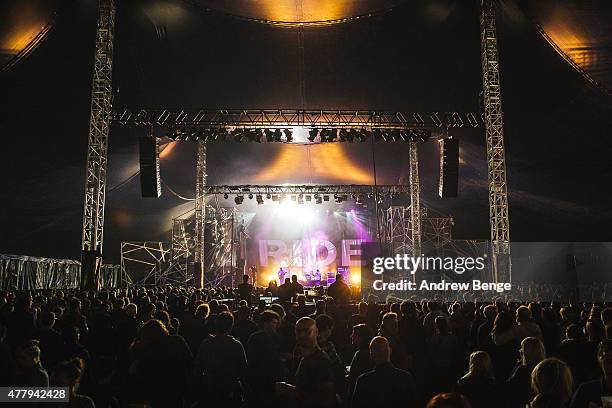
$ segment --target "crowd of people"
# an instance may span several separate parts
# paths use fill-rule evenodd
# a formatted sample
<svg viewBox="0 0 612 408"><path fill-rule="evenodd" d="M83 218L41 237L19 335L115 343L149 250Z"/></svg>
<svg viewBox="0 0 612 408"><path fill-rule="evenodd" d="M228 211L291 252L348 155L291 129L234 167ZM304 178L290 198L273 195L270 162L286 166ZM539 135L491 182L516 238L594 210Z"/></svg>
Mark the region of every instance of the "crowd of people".
<svg viewBox="0 0 612 408"><path fill-rule="evenodd" d="M68 387L71 407L330 407L525 408L603 408L612 396L612 310L603 303L562 304L554 302L442 302L433 300L377 302L374 298L354 303L340 278L327 295L312 300L297 290L271 302L269 297L258 297L247 276L237 288L149 287L98 291L58 290L0 292L0 387Z"/></svg>

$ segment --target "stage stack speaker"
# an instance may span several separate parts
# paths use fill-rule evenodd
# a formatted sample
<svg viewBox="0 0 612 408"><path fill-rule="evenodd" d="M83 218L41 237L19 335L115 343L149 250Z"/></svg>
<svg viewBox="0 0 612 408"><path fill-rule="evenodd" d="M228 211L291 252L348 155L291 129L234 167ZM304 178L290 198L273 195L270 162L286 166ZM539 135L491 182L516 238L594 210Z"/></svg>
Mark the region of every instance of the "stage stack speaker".
<svg viewBox="0 0 612 408"><path fill-rule="evenodd" d="M160 198L161 194L160 166L159 157L159 138L148 136L139 137L140 169L140 176L142 197Z"/></svg>
<svg viewBox="0 0 612 408"><path fill-rule="evenodd" d="M449 138L445 138L440 141L440 164L439 168L440 172L439 181L439 196L443 198L452 197L457 197L458 187L459 150L459 144L457 139Z"/></svg>

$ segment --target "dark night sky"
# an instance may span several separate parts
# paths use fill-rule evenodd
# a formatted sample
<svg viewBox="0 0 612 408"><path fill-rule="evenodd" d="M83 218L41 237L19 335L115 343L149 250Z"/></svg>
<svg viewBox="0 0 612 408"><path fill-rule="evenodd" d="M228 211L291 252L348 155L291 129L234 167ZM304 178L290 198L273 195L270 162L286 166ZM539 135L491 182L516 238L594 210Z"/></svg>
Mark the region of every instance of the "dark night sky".
<svg viewBox="0 0 612 408"><path fill-rule="evenodd" d="M609 114L581 78L537 33L531 24L502 15L499 26L510 194L511 239L518 241L610 241L612 220L610 184L612 147ZM77 259L79 254L95 20L95 1L72 2L59 14L55 28L37 50L11 72L0 74L0 134L4 140L0 165L0 252ZM294 108L300 105L296 31L190 10L178 25L148 18L136 2L120 2L114 73L115 107L165 107ZM404 110L477 111L481 77L477 2L459 2L447 18L439 21L423 18L418 7L407 5L379 16L334 26L308 29L304 32L306 108L350 108ZM185 208L185 203L167 192L158 200L141 199L137 180L115 189L137 163L136 131L114 126L111 131L105 239L106 262L118 262L120 241L168 239L163 220ZM423 200L429 206L456 218L455 236L461 238L488 238L488 218L483 129L457 131L462 144L460 197L452 200L437 199L437 158L433 142L422 146L421 157ZM281 147L242 145L231 143L209 147L209 183L251 183L259 170L279 153ZM163 179L182 195L194 197L194 144L181 144L162 165ZM380 181L391 183L405 181L408 154L406 145L376 146ZM369 149L348 147L345 154L368 171L371 166ZM286 181L310 181L288 169Z"/></svg>

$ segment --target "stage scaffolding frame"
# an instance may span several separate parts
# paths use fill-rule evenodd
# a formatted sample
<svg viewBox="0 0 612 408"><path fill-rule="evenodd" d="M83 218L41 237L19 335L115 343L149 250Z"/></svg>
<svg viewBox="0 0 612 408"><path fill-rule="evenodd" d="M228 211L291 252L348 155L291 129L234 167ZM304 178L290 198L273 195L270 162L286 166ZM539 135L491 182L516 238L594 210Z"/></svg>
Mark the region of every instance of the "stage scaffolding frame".
<svg viewBox="0 0 612 408"><path fill-rule="evenodd" d="M127 109L113 113L113 122L123 126L133 126L149 128L159 126L167 129L181 129L185 130L202 129L233 129L237 128L266 129L304 127L320 129L382 129L412 131L411 135L415 137L424 136L420 131L437 128L479 127L482 119L470 112L407 112L385 111L351 110L268 109L207 109L191 110L147 109L143 108L134 110Z"/></svg>
<svg viewBox="0 0 612 408"><path fill-rule="evenodd" d="M503 121L502 97L500 81L498 48L496 22L495 0L481 0L481 13L480 20L484 108L484 116L486 137L490 223L491 244L493 268L493 277L496 282L511 282L510 244L507 184Z"/></svg>
<svg viewBox="0 0 612 408"><path fill-rule="evenodd" d="M411 247L413 257L418 257L421 253L421 238L422 230L421 217L420 194L419 166L418 159L418 143L412 139L409 143L410 152L409 159L410 173L409 171L410 183L410 195L411 201L410 205L411 237L412 244ZM415 274L411 276L415 279Z"/></svg>
<svg viewBox="0 0 612 408"><path fill-rule="evenodd" d="M195 283L197 287L203 287L204 283L203 277L204 265L204 254L205 224L206 216L205 189L207 176L206 161L206 153L207 149L205 140L199 140L197 146L196 171L196 184L195 189L196 193L195 202L195 233L194 264L196 269L195 274Z"/></svg>
<svg viewBox="0 0 612 408"><path fill-rule="evenodd" d="M99 0L87 160L82 239L83 263L82 286L89 289L99 289L99 268L102 257L109 126L113 121L122 125L146 126L150 129L160 125L200 140L209 140L206 132L222 129L228 130L238 128L267 129L290 128L298 126L322 129L355 129L365 133L387 129L402 132L402 140L410 142L411 166L411 221L420 228L418 169L416 142L427 138L433 129L469 126L476 127L481 123L476 114L455 112L445 113L435 112L424 114L416 112L411 113L349 110L205 110L191 111L147 110L112 112L112 81L113 47L116 12L114 0ZM494 279L498 281L510 281L510 247L505 155L495 9L496 0L481 0L481 14L480 18L484 107L484 121L486 133L491 242L493 257ZM204 160L200 166L200 146L198 150L198 189L205 186L205 145ZM205 207L201 205L207 193L196 194L196 203L203 225L205 218ZM204 248L203 226L198 241L198 248ZM420 242L420 234L416 228L413 242Z"/></svg>
<svg viewBox="0 0 612 408"><path fill-rule="evenodd" d="M98 289L100 285L99 278L99 269L101 261L103 244L104 215L108 148L108 139L112 106L112 75L114 34L116 10L114 0L99 0L92 92L90 118L87 158L82 239L82 247L83 255L82 260L83 272L81 277L83 286L89 289Z"/></svg>
<svg viewBox="0 0 612 408"><path fill-rule="evenodd" d="M366 196L374 194L376 191L380 195L393 196L404 194L410 194L410 185L319 185L311 184L313 185L209 185L204 188L205 195L218 195L222 194L233 195L261 195L268 199L267 195L276 196L286 195L293 196L335 196Z"/></svg>
<svg viewBox="0 0 612 408"><path fill-rule="evenodd" d="M168 242L141 241L139 242L121 242L121 268L127 286L144 286L151 285L158 286L166 284L164 269L164 265L170 260L171 252L171 246ZM130 273L130 265L138 266L142 268L136 279L134 274Z"/></svg>

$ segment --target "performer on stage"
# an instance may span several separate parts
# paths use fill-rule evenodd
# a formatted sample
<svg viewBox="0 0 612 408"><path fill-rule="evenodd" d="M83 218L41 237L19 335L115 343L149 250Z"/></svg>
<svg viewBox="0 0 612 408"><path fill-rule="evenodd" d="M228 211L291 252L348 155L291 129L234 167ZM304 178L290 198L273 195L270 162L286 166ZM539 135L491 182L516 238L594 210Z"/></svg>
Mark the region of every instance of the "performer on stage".
<svg viewBox="0 0 612 408"><path fill-rule="evenodd" d="M281 267L278 272L279 282L282 283L285 281L285 276L287 275L287 271L285 271L283 267Z"/></svg>
<svg viewBox="0 0 612 408"><path fill-rule="evenodd" d="M318 268L314 274L313 280L316 287L321 285L321 273L319 269Z"/></svg>

